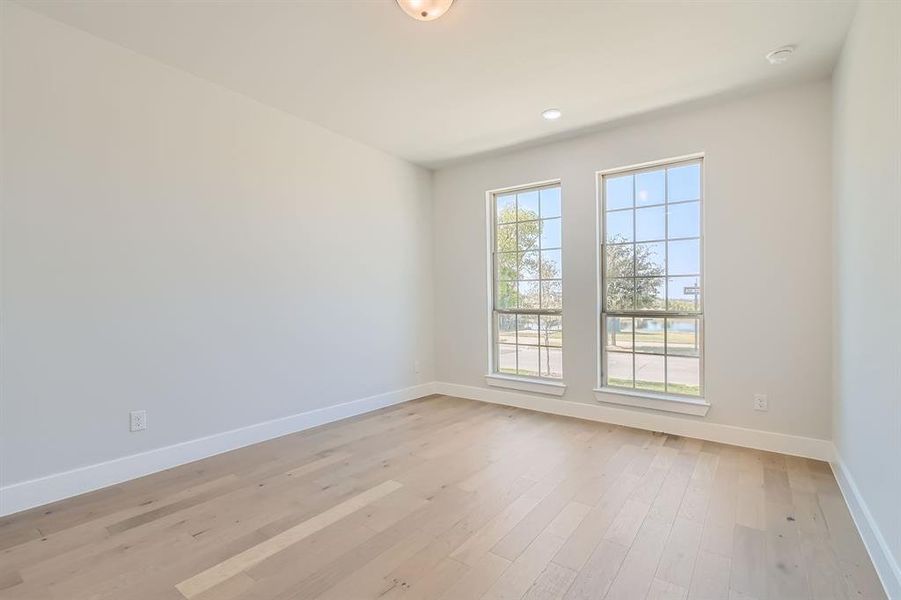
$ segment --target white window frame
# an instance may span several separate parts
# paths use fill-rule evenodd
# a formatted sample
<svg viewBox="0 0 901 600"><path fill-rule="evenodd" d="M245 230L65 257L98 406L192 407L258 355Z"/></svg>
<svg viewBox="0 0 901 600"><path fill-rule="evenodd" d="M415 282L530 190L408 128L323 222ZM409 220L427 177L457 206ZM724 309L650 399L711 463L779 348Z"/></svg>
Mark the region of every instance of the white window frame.
<svg viewBox="0 0 901 600"><path fill-rule="evenodd" d="M560 188L561 205L561 258L563 254L563 230L562 221L563 191L560 178L519 185L486 191L487 263L488 309L487 313L488 337L488 373L485 378L487 385L515 390L561 396L566 392L566 386L562 379L537 376L533 377L499 372L497 362L497 333L495 299L497 288L495 278L496 274L495 257L496 231L496 196L557 186ZM516 312L528 312L536 314L551 314L552 311L528 310ZM554 313L563 316L563 309Z"/></svg>
<svg viewBox="0 0 901 600"><path fill-rule="evenodd" d="M609 169L596 172L597 224L597 307L596 314L597 352L596 357L598 386L594 391L597 400L602 402L700 416L707 415L710 405L705 398L705 303L706 277L704 256L705 250L706 165L704 153L691 154ZM685 317L699 319L699 396L682 395L670 392L664 393L611 386L606 386L606 324L604 266L606 245L605 219L606 211L606 193L605 178L617 175L632 174L673 166L696 163L701 165L701 173L699 207L700 221L699 226L701 309L699 313L685 313L666 311L640 311L640 316L652 318ZM623 311L634 313L626 316L638 316L639 311Z"/></svg>

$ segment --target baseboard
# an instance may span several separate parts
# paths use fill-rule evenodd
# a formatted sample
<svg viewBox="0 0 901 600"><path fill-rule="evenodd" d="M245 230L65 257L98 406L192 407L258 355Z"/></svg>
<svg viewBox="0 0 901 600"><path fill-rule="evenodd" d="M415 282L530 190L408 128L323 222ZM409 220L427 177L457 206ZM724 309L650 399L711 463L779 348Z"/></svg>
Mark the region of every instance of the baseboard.
<svg viewBox="0 0 901 600"><path fill-rule="evenodd" d="M831 462L834 457L833 445L830 441L709 423L614 407L573 402L547 397L538 397L522 393L440 382L419 385L261 423L27 481L13 484L0 488L0 517L92 491L249 445L396 404L435 393L481 401L520 407L537 411L598 421L817 459Z"/></svg>
<svg viewBox="0 0 901 600"><path fill-rule="evenodd" d="M836 458L831 464L834 475L859 533L889 599L901 600L901 568L892 553L880 529L853 478L836 450Z"/></svg>
<svg viewBox="0 0 901 600"><path fill-rule="evenodd" d="M0 517L85 493L246 446L428 395L434 393L434 384L426 383L353 401L309 411L220 433L39 478L9 485L0 489Z"/></svg>
<svg viewBox="0 0 901 600"><path fill-rule="evenodd" d="M831 441L712 423L635 410L569 401L548 397L539 397L528 394L441 382L435 382L436 393L493 403L519 407L537 411L603 422L751 448L816 459L831 462L834 456L834 448Z"/></svg>

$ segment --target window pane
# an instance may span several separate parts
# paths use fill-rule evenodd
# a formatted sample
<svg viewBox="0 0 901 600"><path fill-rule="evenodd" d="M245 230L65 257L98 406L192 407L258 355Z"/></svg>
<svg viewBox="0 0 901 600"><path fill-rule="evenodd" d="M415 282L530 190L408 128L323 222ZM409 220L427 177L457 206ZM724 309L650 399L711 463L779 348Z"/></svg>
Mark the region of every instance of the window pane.
<svg viewBox="0 0 901 600"><path fill-rule="evenodd" d="M668 301L668 310L673 311L690 311L695 312L700 310L701 306L700 300L701 296L700 277L672 277L668 279L667 289Z"/></svg>
<svg viewBox="0 0 901 600"><path fill-rule="evenodd" d="M518 315L517 323L518 327L518 344L523 345L538 345L538 315Z"/></svg>
<svg viewBox="0 0 901 600"><path fill-rule="evenodd" d="M559 279L562 274L562 256L560 250L541 251L541 262L540 273L542 279Z"/></svg>
<svg viewBox="0 0 901 600"><path fill-rule="evenodd" d="M606 241L609 243L620 243L633 241L633 217L634 211L630 210L606 213Z"/></svg>
<svg viewBox="0 0 901 600"><path fill-rule="evenodd" d="M607 358L606 373L607 385L617 387L633 388L633 378L632 374L633 366L633 356L631 353L611 352L606 354Z"/></svg>
<svg viewBox="0 0 901 600"><path fill-rule="evenodd" d="M533 221L518 224L518 244L517 248L521 251L532 250L538 249L539 241L539 234L540 226L538 221Z"/></svg>
<svg viewBox="0 0 901 600"><path fill-rule="evenodd" d="M515 312L494 314L495 329L493 333L495 343L497 372L527 376L562 377L562 319L560 315L522 314L541 310L560 311L562 306L562 202L560 185L542 189L529 189L516 193L505 193L494 196L494 283L495 309Z"/></svg>
<svg viewBox="0 0 901 600"><path fill-rule="evenodd" d="M496 250L499 252L515 251L517 249L516 230L516 224L506 224L497 226L496 243Z"/></svg>
<svg viewBox="0 0 901 600"><path fill-rule="evenodd" d="M619 177L605 178L606 191L605 198L605 204L606 210L611 210L633 206L633 175L628 175Z"/></svg>
<svg viewBox="0 0 901 600"><path fill-rule="evenodd" d="M498 342L514 344L516 343L516 315L506 314L497 314L497 329L498 327L497 338Z"/></svg>
<svg viewBox="0 0 901 600"><path fill-rule="evenodd" d="M518 212L518 220L522 221L539 219L539 191L528 191L517 194Z"/></svg>
<svg viewBox="0 0 901 600"><path fill-rule="evenodd" d="M636 244L635 250L636 258L636 275L641 276L656 276L665 274L666 260L665 251L665 242L652 242L647 243Z"/></svg>
<svg viewBox="0 0 901 600"><path fill-rule="evenodd" d="M693 318L667 318L667 354L671 356L675 355L682 356L691 356L698 357L700 354L699 342L700 328L700 323L699 319Z"/></svg>
<svg viewBox="0 0 901 600"><path fill-rule="evenodd" d="M539 348L534 346L527 346L517 345L518 367L518 374L528 376L539 376L539 371L538 356Z"/></svg>
<svg viewBox="0 0 901 600"><path fill-rule="evenodd" d="M516 199L515 194L508 194L510 195L496 196L496 223L508 223L516 221Z"/></svg>
<svg viewBox="0 0 901 600"><path fill-rule="evenodd" d="M514 374L516 373L516 345L500 344L499 343L498 348L497 364L499 372Z"/></svg>
<svg viewBox="0 0 901 600"><path fill-rule="evenodd" d="M561 241L561 219L559 218L540 220L540 242L541 248L559 248L562 246Z"/></svg>
<svg viewBox="0 0 901 600"><path fill-rule="evenodd" d="M522 308L535 309L539 308L539 281L521 281L518 286L519 296L519 307Z"/></svg>
<svg viewBox="0 0 901 600"><path fill-rule="evenodd" d="M640 278L636 279L636 304L635 308L638 310L664 310L666 305L664 290L665 277L655 277L653 278Z"/></svg>
<svg viewBox="0 0 901 600"><path fill-rule="evenodd" d="M667 187L668 199L670 202L687 200L696 200L700 199L700 166L698 163L685 166L670 168L667 171Z"/></svg>
<svg viewBox="0 0 901 600"><path fill-rule="evenodd" d="M562 348L556 347L540 347L540 358L541 372L542 376L559 378L562 377Z"/></svg>
<svg viewBox="0 0 901 600"><path fill-rule="evenodd" d="M497 281L496 307L500 309L513 309L517 308L518 296L518 284L514 281Z"/></svg>
<svg viewBox="0 0 901 600"><path fill-rule="evenodd" d="M611 277L630 277L634 275L634 244L620 244L618 245L606 245L605 250L606 272L606 276Z"/></svg>
<svg viewBox="0 0 901 600"><path fill-rule="evenodd" d="M698 239L692 240L684 240L668 242L668 275L687 275L700 273L700 243Z"/></svg>
<svg viewBox="0 0 901 600"><path fill-rule="evenodd" d="M513 280L517 279L517 274L518 254L510 252L512 253L500 253L496 255L497 265L497 276L499 280Z"/></svg>
<svg viewBox="0 0 901 600"><path fill-rule="evenodd" d="M606 309L610 311L625 311L634 309L634 279L625 279L607 278L606 283L605 295Z"/></svg>
<svg viewBox="0 0 901 600"><path fill-rule="evenodd" d="M664 345L664 318L635 318L635 325L634 340L636 352L648 352L658 354L663 354L665 350Z"/></svg>
<svg viewBox="0 0 901 600"><path fill-rule="evenodd" d="M540 316L539 320L540 332L540 343L547 346L558 347L562 347L562 318L558 316Z"/></svg>
<svg viewBox="0 0 901 600"><path fill-rule="evenodd" d="M655 207L637 209L635 213L636 223L636 241L661 240L666 238L666 207L663 205Z"/></svg>
<svg viewBox="0 0 901 600"><path fill-rule="evenodd" d="M694 160L638 172L634 171L603 179L603 236L601 273L604 293L602 377L605 384L659 393L673 393L698 396L701 392L700 370L703 317L701 278L702 160ZM690 313L685 315L665 316L665 311Z"/></svg>
<svg viewBox="0 0 901 600"><path fill-rule="evenodd" d="M700 202L688 202L690 203L676 204L668 207L668 218L669 238L700 237Z"/></svg>
<svg viewBox="0 0 901 600"><path fill-rule="evenodd" d="M542 189L540 192L540 214L541 218L558 217L561 215L561 192L560 187Z"/></svg>
<svg viewBox="0 0 901 600"><path fill-rule="evenodd" d="M562 309L562 282L559 280L541 281L541 308L557 310Z"/></svg>
<svg viewBox="0 0 901 600"><path fill-rule="evenodd" d="M664 356L635 354L635 385L636 389L640 389L658 392L665 392L664 374L665 368L665 360Z"/></svg>
<svg viewBox="0 0 901 600"><path fill-rule="evenodd" d="M633 321L632 317L606 317L606 346L608 350L618 350L631 351L633 346Z"/></svg>
<svg viewBox="0 0 901 600"><path fill-rule="evenodd" d="M667 362L667 391L673 393L692 395L696 396L700 395L700 362L698 358L676 357L668 357Z"/></svg>
<svg viewBox="0 0 901 600"><path fill-rule="evenodd" d="M636 206L644 206L664 203L665 199L665 171L662 169L655 171L641 173L636 176Z"/></svg>
<svg viewBox="0 0 901 600"><path fill-rule="evenodd" d="M523 252L519 254L519 279L524 280L534 280L539 279L539 251Z"/></svg>

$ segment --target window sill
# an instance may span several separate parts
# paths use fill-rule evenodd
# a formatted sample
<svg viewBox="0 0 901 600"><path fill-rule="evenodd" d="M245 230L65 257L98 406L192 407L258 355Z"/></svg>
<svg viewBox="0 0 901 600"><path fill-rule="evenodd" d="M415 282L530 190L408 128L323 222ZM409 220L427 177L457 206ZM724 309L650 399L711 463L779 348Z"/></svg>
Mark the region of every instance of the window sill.
<svg viewBox="0 0 901 600"><path fill-rule="evenodd" d="M485 375L486 383L490 386L551 395L557 396L561 396L565 393L566 385L561 382L557 382L533 378L521 377L495 374Z"/></svg>
<svg viewBox="0 0 901 600"><path fill-rule="evenodd" d="M705 416L711 405L702 398L695 399L679 396L606 387L595 389L595 397L600 402L665 411L698 416Z"/></svg>

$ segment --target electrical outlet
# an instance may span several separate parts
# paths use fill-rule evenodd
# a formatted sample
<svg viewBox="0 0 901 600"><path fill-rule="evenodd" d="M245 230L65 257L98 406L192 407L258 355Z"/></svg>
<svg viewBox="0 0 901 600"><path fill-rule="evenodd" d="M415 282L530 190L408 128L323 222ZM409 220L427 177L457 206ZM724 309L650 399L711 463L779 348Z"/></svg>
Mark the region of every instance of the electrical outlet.
<svg viewBox="0 0 901 600"><path fill-rule="evenodd" d="M415 360L413 364L414 368L414 373L420 373L421 369L421 365L420 361L416 360Z"/></svg>
<svg viewBox="0 0 901 600"><path fill-rule="evenodd" d="M133 432L142 431L147 429L147 415L146 410L139 410L129 412L130 422L130 431Z"/></svg>
<svg viewBox="0 0 901 600"><path fill-rule="evenodd" d="M766 394L754 394L754 409L758 411L768 411L768 399Z"/></svg>

